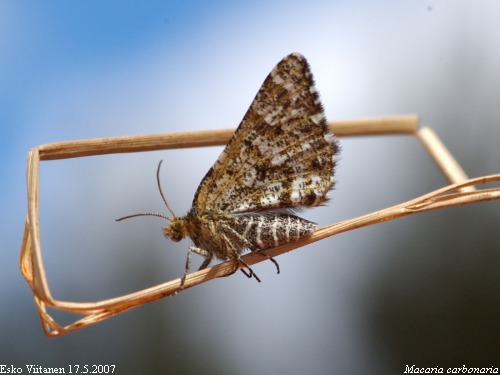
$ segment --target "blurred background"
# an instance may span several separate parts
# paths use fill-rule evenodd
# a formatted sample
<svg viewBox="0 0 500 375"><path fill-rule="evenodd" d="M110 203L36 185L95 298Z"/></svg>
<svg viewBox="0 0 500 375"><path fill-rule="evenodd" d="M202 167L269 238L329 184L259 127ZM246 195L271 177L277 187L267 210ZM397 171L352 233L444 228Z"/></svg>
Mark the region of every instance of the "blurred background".
<svg viewBox="0 0 500 375"><path fill-rule="evenodd" d="M19 272L18 261L26 212L25 162L29 148L58 141L191 130L236 127L267 74L282 57L297 50L309 60L329 120L416 113L439 134L471 178L500 172L500 42L500 2L459 0L258 2L202 1L23 1L0 1L0 142L1 148L0 302L0 364L19 366L31 364L53 367L71 364L116 364L116 373L223 374L376 374L403 373L406 366L500 366L500 230L500 202L491 202L425 213L342 234L279 257L280 276L270 261L254 266L262 284L238 275L209 282L173 297L145 305L69 335L48 339L42 330L30 290ZM42 162L40 178L40 217L42 249L50 287L56 299L74 301L97 301L142 289L182 276L188 240L172 244L159 231L166 223L156 218L142 218L116 223L113 219L136 212L166 212L156 188L155 173L159 159L163 159L162 182L168 201L179 216L188 210L199 182L219 155L222 147L103 156ZM448 184L414 137L409 136L342 138L342 157L337 174L338 183L329 206L303 212L302 216L325 225L405 201Z"/></svg>

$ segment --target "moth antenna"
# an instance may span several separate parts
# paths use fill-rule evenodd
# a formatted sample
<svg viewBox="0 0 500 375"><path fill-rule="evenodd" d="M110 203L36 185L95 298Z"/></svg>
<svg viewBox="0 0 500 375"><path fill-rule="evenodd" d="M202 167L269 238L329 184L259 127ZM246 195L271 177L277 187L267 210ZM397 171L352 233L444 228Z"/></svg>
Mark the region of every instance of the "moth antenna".
<svg viewBox="0 0 500 375"><path fill-rule="evenodd" d="M114 220L116 221L120 221L136 217L143 216L153 216L165 219L168 221L172 222L172 219L164 215L156 213L137 213L139 214L134 214L125 216Z"/></svg>
<svg viewBox="0 0 500 375"><path fill-rule="evenodd" d="M157 170L157 183L160 194L164 202L164 203L168 210L171 214L174 219L176 218L176 216L174 212L170 207L163 193L160 182L160 170L163 160L160 160ZM171 221L173 220L168 219Z"/></svg>
<svg viewBox="0 0 500 375"><path fill-rule="evenodd" d="M176 218L175 214L168 204L162 190L160 182L160 168L163 160L160 160L157 170L157 183L159 191L165 205L170 213L173 217L174 218L170 218L165 215L160 214L156 213L141 213L129 215L116 219L114 220L116 221L120 221L136 217L145 216L152 216L161 218L171 222Z"/></svg>

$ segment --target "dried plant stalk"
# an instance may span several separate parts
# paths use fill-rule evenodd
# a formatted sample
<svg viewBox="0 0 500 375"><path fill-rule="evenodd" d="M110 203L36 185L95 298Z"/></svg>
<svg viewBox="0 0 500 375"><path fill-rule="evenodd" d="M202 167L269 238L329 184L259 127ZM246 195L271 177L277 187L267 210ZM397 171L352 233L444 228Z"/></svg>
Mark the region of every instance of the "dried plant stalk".
<svg viewBox="0 0 500 375"><path fill-rule="evenodd" d="M234 132L234 129L181 132L150 135L139 135L60 142L43 145L36 148L39 154L39 160L52 160L117 153L124 153L187 148L222 145L226 144ZM330 129L338 136L401 134L412 134L417 131L419 119L417 115L404 115L367 119L329 122Z"/></svg>
<svg viewBox="0 0 500 375"><path fill-rule="evenodd" d="M43 264L39 236L38 211L39 160L51 160L96 155L218 145L226 144L235 129L222 130L131 136L54 143L37 147L29 151L27 171L28 199L28 212L21 251L20 264L21 271L32 290L44 330L48 336L61 335L92 324L145 303L176 294L181 284L181 278L163 284L119 297L91 303L60 301L53 298L50 292ZM493 175L468 180L466 174L431 129L427 128L418 129L418 116L410 115L328 123L337 136L388 134L411 134L417 136L452 184L446 187L398 205L318 229L313 236L264 251L269 255L274 257L300 247L339 233L425 211L491 200L500 199L500 188L475 190L474 186L500 181L500 175ZM188 275L183 286L186 289L218 277L230 274L234 269L234 263L229 261ZM86 316L67 326L60 326L47 311L47 307ZM246 263L252 265L265 259L260 255L251 253L242 257Z"/></svg>

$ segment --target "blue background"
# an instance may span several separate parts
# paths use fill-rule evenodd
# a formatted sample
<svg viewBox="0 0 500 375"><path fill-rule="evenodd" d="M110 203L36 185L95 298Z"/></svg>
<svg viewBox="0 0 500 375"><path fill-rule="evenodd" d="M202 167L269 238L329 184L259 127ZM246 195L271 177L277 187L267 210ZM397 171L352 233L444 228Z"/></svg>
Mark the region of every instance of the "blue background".
<svg viewBox="0 0 500 375"><path fill-rule="evenodd" d="M406 366L499 366L500 266L499 202L492 202L422 214L343 234L279 257L282 272L279 276L269 261L255 267L263 283L252 282L239 274L207 283L176 296L143 306L67 336L49 339L42 331L30 291L19 272L18 259L26 213L25 159L29 148L56 141L176 131L236 127L268 72L284 56L297 50L308 58L329 120L409 113L419 113L423 123L435 129L471 177L500 172L500 42L500 3L496 1L321 1L296 2L162 1L0 1L0 148L1 152L0 299L0 364L56 366L71 364L116 364L118 373L317 374L343 373L372 374L403 373ZM189 240L175 244L161 237L161 220L146 217L116 224L115 218L144 210L166 213L156 189L155 173L158 160L163 159L162 181L167 199L179 216L188 210L199 182L223 148L210 148L102 156L41 163L40 219L42 248L51 289L57 300L92 301L124 294L181 276ZM390 206L447 184L415 138L409 136L345 138L331 205L304 212L302 216L324 225Z"/></svg>

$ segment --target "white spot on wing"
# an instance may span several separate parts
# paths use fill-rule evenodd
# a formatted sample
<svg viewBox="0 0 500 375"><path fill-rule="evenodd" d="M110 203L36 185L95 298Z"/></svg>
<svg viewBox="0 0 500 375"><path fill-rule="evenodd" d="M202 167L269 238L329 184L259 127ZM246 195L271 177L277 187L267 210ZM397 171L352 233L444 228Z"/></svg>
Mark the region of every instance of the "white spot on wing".
<svg viewBox="0 0 500 375"><path fill-rule="evenodd" d="M322 123L325 119L324 114L320 112L315 114L311 116L310 117L311 121L317 125ZM326 136L325 134L325 138L326 140Z"/></svg>
<svg viewBox="0 0 500 375"><path fill-rule="evenodd" d="M261 201L260 201L263 206L274 206L278 205L279 201L280 201L279 198L278 194L270 194L261 198Z"/></svg>
<svg viewBox="0 0 500 375"><path fill-rule="evenodd" d="M256 172L255 168L250 168L246 173L244 177L243 182L247 187L250 187L254 185L257 173Z"/></svg>
<svg viewBox="0 0 500 375"><path fill-rule="evenodd" d="M275 154L271 160L271 163L274 165L281 165L286 162L286 161L288 158L288 156L283 154Z"/></svg>
<svg viewBox="0 0 500 375"><path fill-rule="evenodd" d="M278 74L274 73L273 76L273 82L276 84L280 85L284 82L283 80Z"/></svg>

